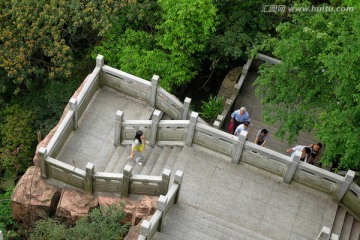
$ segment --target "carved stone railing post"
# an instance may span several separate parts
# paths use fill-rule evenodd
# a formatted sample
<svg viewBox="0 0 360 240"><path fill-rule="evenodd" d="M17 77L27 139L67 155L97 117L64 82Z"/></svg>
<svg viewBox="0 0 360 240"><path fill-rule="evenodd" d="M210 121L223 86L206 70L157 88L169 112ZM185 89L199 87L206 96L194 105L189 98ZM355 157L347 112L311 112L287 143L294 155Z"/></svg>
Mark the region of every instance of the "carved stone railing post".
<svg viewBox="0 0 360 240"><path fill-rule="evenodd" d="M166 210L168 203L168 198L166 196L162 195L160 195L158 199L157 207L157 211L158 210L162 212L159 222L157 231L159 231L160 233L162 226L163 220L165 216Z"/></svg>
<svg viewBox="0 0 360 240"><path fill-rule="evenodd" d="M291 161L288 167L287 171L284 176L283 182L288 183L288 185L291 181L297 169L300 162L301 155L302 155L301 151L296 151L294 156L293 156Z"/></svg>
<svg viewBox="0 0 360 240"><path fill-rule="evenodd" d="M140 235L138 239L139 240L148 240L148 235L150 234L151 228L151 222L147 220L143 220L142 224L141 225L140 231Z"/></svg>
<svg viewBox="0 0 360 240"><path fill-rule="evenodd" d="M157 136L158 125L161 117L161 111L157 110L154 110L152 117L152 121L151 132L150 140L149 141L151 146L154 146L156 142Z"/></svg>
<svg viewBox="0 0 360 240"><path fill-rule="evenodd" d="M105 65L104 60L104 56L100 55L97 55L96 60L96 67L100 67L101 68ZM102 75L104 74L102 70L101 70L99 74L100 81L99 82L99 86L102 87L103 85L103 77Z"/></svg>
<svg viewBox="0 0 360 240"><path fill-rule="evenodd" d="M189 124L187 133L185 141L185 146L191 147L192 145L195 129L196 124L198 119L198 113L194 112L192 112L190 118L190 122Z"/></svg>
<svg viewBox="0 0 360 240"><path fill-rule="evenodd" d="M344 195L348 189L355 176L355 172L351 170L348 170L347 174L345 175L344 179L341 183L338 191L337 192L336 197L336 201L339 202L340 202Z"/></svg>
<svg viewBox="0 0 360 240"><path fill-rule="evenodd" d="M77 99L73 98L72 97L69 101L69 103L70 109L74 112L73 121L74 125L74 129L75 131L78 127L78 110Z"/></svg>
<svg viewBox="0 0 360 240"><path fill-rule="evenodd" d="M179 197L181 186L183 178L183 171L177 170L175 174L174 183L178 184L179 186L179 188L175 196L174 200L174 204L177 204Z"/></svg>
<svg viewBox="0 0 360 240"><path fill-rule="evenodd" d="M87 163L86 168L85 186L85 191L90 192L88 193L92 193L93 191L93 182L94 168L94 164L90 163Z"/></svg>
<svg viewBox="0 0 360 240"><path fill-rule="evenodd" d="M149 103L150 107L155 107L156 103L157 85L158 87L159 76L155 75L154 74L151 80L151 88L150 97L150 101Z"/></svg>
<svg viewBox="0 0 360 240"><path fill-rule="evenodd" d="M162 178L160 190L160 194L162 195L166 195L168 190L169 184L170 179L171 171L170 169L165 168L162 173Z"/></svg>
<svg viewBox="0 0 360 240"><path fill-rule="evenodd" d="M240 159L244 146L247 136L248 132L242 130L239 135L238 137L238 141L235 142L234 152L232 158L232 163L237 164L240 162Z"/></svg>
<svg viewBox="0 0 360 240"><path fill-rule="evenodd" d="M123 117L123 112L119 110L116 112L115 119L115 130L114 145L117 146L121 143L121 133Z"/></svg>
<svg viewBox="0 0 360 240"><path fill-rule="evenodd" d="M181 119L184 120L188 119L187 118L187 117L189 110L191 102L191 98L186 97L184 101L182 111L182 115Z"/></svg>
<svg viewBox="0 0 360 240"><path fill-rule="evenodd" d="M40 147L39 152L38 150L39 162L41 173L41 177L45 179L45 178L49 177L47 176L46 167L46 159L48 154L47 153L47 149L43 147Z"/></svg>
<svg viewBox="0 0 360 240"><path fill-rule="evenodd" d="M127 197L129 194L130 183L130 179L132 175L132 166L128 165L126 165L123 171L123 176L122 187L121 196L123 197Z"/></svg>
<svg viewBox="0 0 360 240"><path fill-rule="evenodd" d="M0 240L5 240L3 238L3 234L1 230L0 231Z"/></svg>

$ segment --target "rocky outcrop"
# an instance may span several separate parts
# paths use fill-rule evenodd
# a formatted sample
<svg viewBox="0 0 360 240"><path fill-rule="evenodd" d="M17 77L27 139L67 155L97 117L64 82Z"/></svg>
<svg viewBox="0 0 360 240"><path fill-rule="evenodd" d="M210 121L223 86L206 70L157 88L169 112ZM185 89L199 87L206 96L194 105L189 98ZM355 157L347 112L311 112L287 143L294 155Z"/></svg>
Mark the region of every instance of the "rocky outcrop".
<svg viewBox="0 0 360 240"><path fill-rule="evenodd" d="M140 223L142 219L152 215L156 210L158 197L152 196L145 196L137 200L133 200L126 198L104 197L100 196L98 197L99 205L103 207L107 207L113 204L117 204L122 203L124 204L124 210L126 214L125 218L127 222L131 222L133 227Z"/></svg>
<svg viewBox="0 0 360 240"><path fill-rule="evenodd" d="M82 217L87 215L90 211L98 206L98 202L97 197L91 194L87 193L83 193L79 191L66 189L67 190L63 190L62 195L58 204L56 215L57 216L71 222L75 221Z"/></svg>
<svg viewBox="0 0 360 240"><path fill-rule="evenodd" d="M126 239L136 239L140 231L140 224L143 219L150 219L156 210L158 197L154 196L136 196L131 199L125 198L96 196L71 189L59 189L47 183L41 176L39 167L31 166L21 178L15 188L12 197L12 201L13 219L20 221L33 222L40 219L45 219L53 215L69 222L73 222L86 215L93 209L99 206L107 207L113 204L123 203L126 216L123 222L131 222L132 227L129 233L132 237Z"/></svg>
<svg viewBox="0 0 360 240"><path fill-rule="evenodd" d="M34 220L35 219L44 218L50 215L52 211L51 209L54 198L59 195L58 189L48 184L40 178L40 168L32 166L28 168L26 172L21 178L17 184L14 190L12 197L12 208L13 218L19 221L27 219L30 217Z"/></svg>

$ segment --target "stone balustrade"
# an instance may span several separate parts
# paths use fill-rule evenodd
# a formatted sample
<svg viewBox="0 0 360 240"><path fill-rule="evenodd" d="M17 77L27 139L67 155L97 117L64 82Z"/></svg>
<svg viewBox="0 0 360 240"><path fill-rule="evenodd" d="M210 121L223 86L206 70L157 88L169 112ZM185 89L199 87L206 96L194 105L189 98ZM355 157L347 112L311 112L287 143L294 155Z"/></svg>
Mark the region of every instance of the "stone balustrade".
<svg viewBox="0 0 360 240"><path fill-rule="evenodd" d="M130 144L137 129L142 128L153 144L170 145L179 145L192 146L193 144L200 145L213 151L219 152L229 157L234 164L241 162L247 163L283 177L286 184L295 181L328 193L337 201L341 202L353 215L360 219L360 188L353 181L353 171L349 171L345 178L303 162L298 161L297 157L292 158L266 148L261 147L245 140L243 132L239 138L199 122L198 113L187 110L191 100L186 99L186 104L182 104L173 96L157 85L158 77L154 76L151 82L136 77L104 65L102 56L98 56L96 67L76 99L71 99L69 104L71 109L60 124L52 139L46 147L41 147L39 151L41 174L43 178L51 177L80 188L91 192L100 191L118 192L126 195L126 191L122 190L122 186L128 182L130 191L141 192L141 187L130 188L133 183L130 179L140 179L127 173L128 180L124 180L125 170L123 174L98 173L93 171L93 165L88 164L85 171L56 160L56 156L71 132L77 129L77 122L97 88L104 85L111 86L129 95L146 100L173 118L182 119L186 114L189 120L159 120L160 112L155 110L153 120L123 120L123 113L117 110L115 122L114 144ZM160 193L162 191L151 187L152 192ZM153 179L155 186L161 180ZM156 92L155 103L152 102ZM156 85L156 91L152 89ZM109 188L104 187L108 184Z"/></svg>
<svg viewBox="0 0 360 240"><path fill-rule="evenodd" d="M174 182L166 195L160 195L158 200L157 209L150 221L144 220L141 225L140 236L139 234L138 240L151 240L157 231L161 231L163 221L165 217L172 205L177 203L183 176L183 171L177 171L175 177Z"/></svg>

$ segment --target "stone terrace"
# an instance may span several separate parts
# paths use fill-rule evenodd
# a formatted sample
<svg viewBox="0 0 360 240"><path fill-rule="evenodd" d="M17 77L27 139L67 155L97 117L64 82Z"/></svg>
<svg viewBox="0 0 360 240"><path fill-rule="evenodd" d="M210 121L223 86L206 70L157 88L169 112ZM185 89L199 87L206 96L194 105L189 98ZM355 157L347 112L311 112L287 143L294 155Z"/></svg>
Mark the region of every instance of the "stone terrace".
<svg viewBox="0 0 360 240"><path fill-rule="evenodd" d="M172 208L165 218L163 225L163 231L155 236L156 239L177 239L181 240L202 239L315 239L323 225L332 225L338 207L331 197L323 193L293 182L286 184L282 182L282 178L276 176L243 163L236 165L231 163L229 158L195 145L191 147L178 146L167 150L172 164L164 163L164 166L171 168L173 174L178 170L184 170L184 178L181 187L179 203ZM119 93L107 87L102 87L97 91L80 120L78 130L73 132L56 158L69 164L75 163L76 167L84 169L87 162L95 164L95 171L122 172L121 168L115 169L118 164L122 166L129 163L124 156L130 155L130 148L126 146L114 147L114 122L116 110L124 111L124 119L150 119L153 110L146 103ZM150 165L151 151L157 148L166 148L162 146L148 147L146 161L143 166L136 166L133 170L133 174L139 174Z"/></svg>

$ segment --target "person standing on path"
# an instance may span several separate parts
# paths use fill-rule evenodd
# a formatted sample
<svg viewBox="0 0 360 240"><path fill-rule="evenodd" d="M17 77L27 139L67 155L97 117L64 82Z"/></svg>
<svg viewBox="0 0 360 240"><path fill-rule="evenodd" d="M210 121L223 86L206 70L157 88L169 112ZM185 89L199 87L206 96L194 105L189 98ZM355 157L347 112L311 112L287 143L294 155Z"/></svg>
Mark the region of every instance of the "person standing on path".
<svg viewBox="0 0 360 240"><path fill-rule="evenodd" d="M249 113L247 112L245 107L241 107L240 109L235 111L231 114L231 118L230 122L234 123L233 124L233 133L232 131L233 135L235 131L239 125L245 123L243 122L247 121L251 122L250 121Z"/></svg>
<svg viewBox="0 0 360 240"><path fill-rule="evenodd" d="M260 129L257 134L255 138L255 142L254 143L258 144L256 145L264 146L268 140L268 133L269 133L267 129Z"/></svg>
<svg viewBox="0 0 360 240"><path fill-rule="evenodd" d="M251 136L253 128L252 129L252 125L249 121L245 121L244 123L239 125L236 129L234 133L234 135L239 137L242 130L246 131L247 133L246 141Z"/></svg>
<svg viewBox="0 0 360 240"><path fill-rule="evenodd" d="M311 152L311 148L307 146L299 145L296 146L292 148L287 149L288 154L289 153L292 152L291 157L293 157L294 156L296 151L301 151L302 154L300 160L305 162L306 163L309 157Z"/></svg>
<svg viewBox="0 0 360 240"><path fill-rule="evenodd" d="M134 159L135 156L135 162L141 166L142 165L141 161L144 157L142 154L145 148L146 141L145 138L145 134L140 130L138 130L135 135L134 140L132 144L132 148L130 156L129 155L128 159Z"/></svg>

